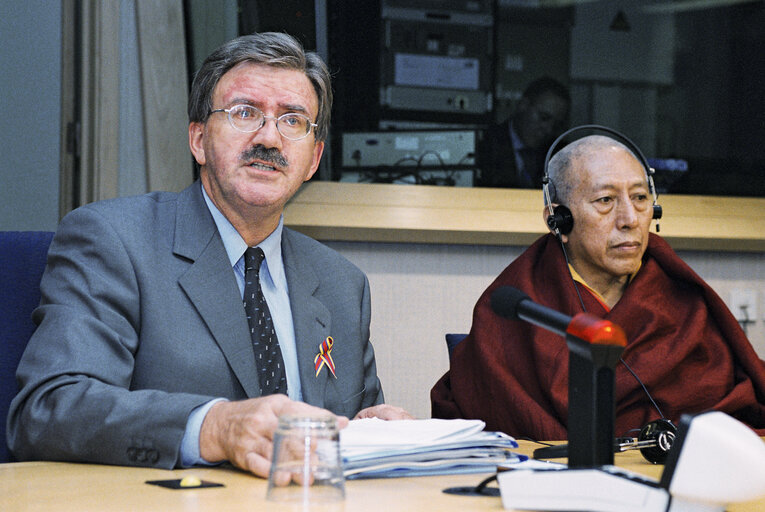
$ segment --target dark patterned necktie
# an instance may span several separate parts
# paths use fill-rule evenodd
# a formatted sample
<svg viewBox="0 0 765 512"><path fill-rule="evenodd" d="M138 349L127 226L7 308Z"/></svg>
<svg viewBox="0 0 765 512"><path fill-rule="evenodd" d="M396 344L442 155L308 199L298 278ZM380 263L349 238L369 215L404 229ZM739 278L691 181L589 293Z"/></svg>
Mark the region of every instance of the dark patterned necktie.
<svg viewBox="0 0 765 512"><path fill-rule="evenodd" d="M279 393L287 394L287 385L283 359L271 315L260 285L259 274L260 266L265 256L261 248L247 248L245 252L245 263L244 307L250 329L262 396Z"/></svg>

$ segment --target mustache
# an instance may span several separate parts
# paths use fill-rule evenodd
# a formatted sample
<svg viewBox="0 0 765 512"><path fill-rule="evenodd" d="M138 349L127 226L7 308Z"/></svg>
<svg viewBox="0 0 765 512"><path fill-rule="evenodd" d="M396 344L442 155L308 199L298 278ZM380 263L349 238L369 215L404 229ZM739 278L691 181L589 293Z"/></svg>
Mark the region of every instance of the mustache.
<svg viewBox="0 0 765 512"><path fill-rule="evenodd" d="M261 144L257 144L244 151L240 156L240 161L248 162L256 159L273 164L278 167L288 167L288 160L282 155L278 149L274 148L267 148Z"/></svg>

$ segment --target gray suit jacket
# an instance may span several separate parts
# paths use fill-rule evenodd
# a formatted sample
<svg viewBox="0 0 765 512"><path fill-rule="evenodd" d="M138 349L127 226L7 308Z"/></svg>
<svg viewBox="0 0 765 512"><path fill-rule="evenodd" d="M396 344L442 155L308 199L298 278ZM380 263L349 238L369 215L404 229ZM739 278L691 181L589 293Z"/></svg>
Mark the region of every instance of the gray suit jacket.
<svg viewBox="0 0 765 512"><path fill-rule="evenodd" d="M176 465L189 411L213 398L222 397L234 400L260 396L252 346L239 289L214 222L206 206L198 182L180 193L157 193L98 202L81 207L64 217L53 241L41 285L42 301L33 318L39 325L27 347L16 375L21 390L12 403L8 421L8 444L18 459L67 460L170 468ZM369 339L370 303L368 280L360 270L331 249L290 229L283 229L282 250L292 308L303 401L348 416L384 400ZM337 379L324 368L317 378L313 366L320 342L331 334Z"/></svg>

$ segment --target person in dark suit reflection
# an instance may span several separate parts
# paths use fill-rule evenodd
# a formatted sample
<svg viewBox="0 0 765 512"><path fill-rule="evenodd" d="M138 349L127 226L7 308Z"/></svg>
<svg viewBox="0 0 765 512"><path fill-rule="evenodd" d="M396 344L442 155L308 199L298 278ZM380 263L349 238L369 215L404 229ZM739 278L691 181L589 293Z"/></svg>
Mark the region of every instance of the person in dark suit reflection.
<svg viewBox="0 0 765 512"><path fill-rule="evenodd" d="M542 77L530 83L524 91L513 115L501 124L493 125L488 129L479 154L479 164L482 172L479 186L510 188L541 188L545 155L550 144L558 134L562 133L569 115L571 100L567 88L555 79L548 77Z"/></svg>
<svg viewBox="0 0 765 512"><path fill-rule="evenodd" d="M261 33L235 38L212 53L196 73L189 98L189 148L200 168L200 179L180 193L159 192L92 203L78 208L63 219L53 241L41 285L42 301L33 318L38 325L16 371L20 388L9 413L8 443L16 458L77 461L168 468L226 461L262 477L269 474L272 436L280 415L337 414L342 425L352 417L410 418L404 410L384 404L370 338L370 294L367 276L343 257L322 244L283 226L284 205L318 168L328 130L332 98L329 72L321 59L284 33ZM253 281L258 282L269 313L267 333L271 363L258 364L256 330L242 307ZM277 376L269 381L264 367Z"/></svg>

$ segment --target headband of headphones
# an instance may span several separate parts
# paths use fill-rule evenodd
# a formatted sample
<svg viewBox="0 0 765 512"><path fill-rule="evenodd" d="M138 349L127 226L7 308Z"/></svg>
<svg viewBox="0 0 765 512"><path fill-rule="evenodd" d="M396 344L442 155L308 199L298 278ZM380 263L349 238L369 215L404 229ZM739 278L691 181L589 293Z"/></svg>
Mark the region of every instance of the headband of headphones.
<svg viewBox="0 0 765 512"><path fill-rule="evenodd" d="M658 196L655 189L653 177L654 171L641 151L628 137L613 129L605 126L594 124L588 124L571 128L557 137L550 147L546 155L544 166L543 189L544 200L549 212L547 223L550 228L556 235L567 234L573 227L573 218L569 209L563 205L553 208L549 190L549 163L558 146L567 137L575 133L586 131L598 131L603 132L625 145L635 156L640 162L645 172L649 190L653 198L653 214L652 218L657 220L662 217L662 208L658 203ZM657 233L660 227L657 222Z"/></svg>

